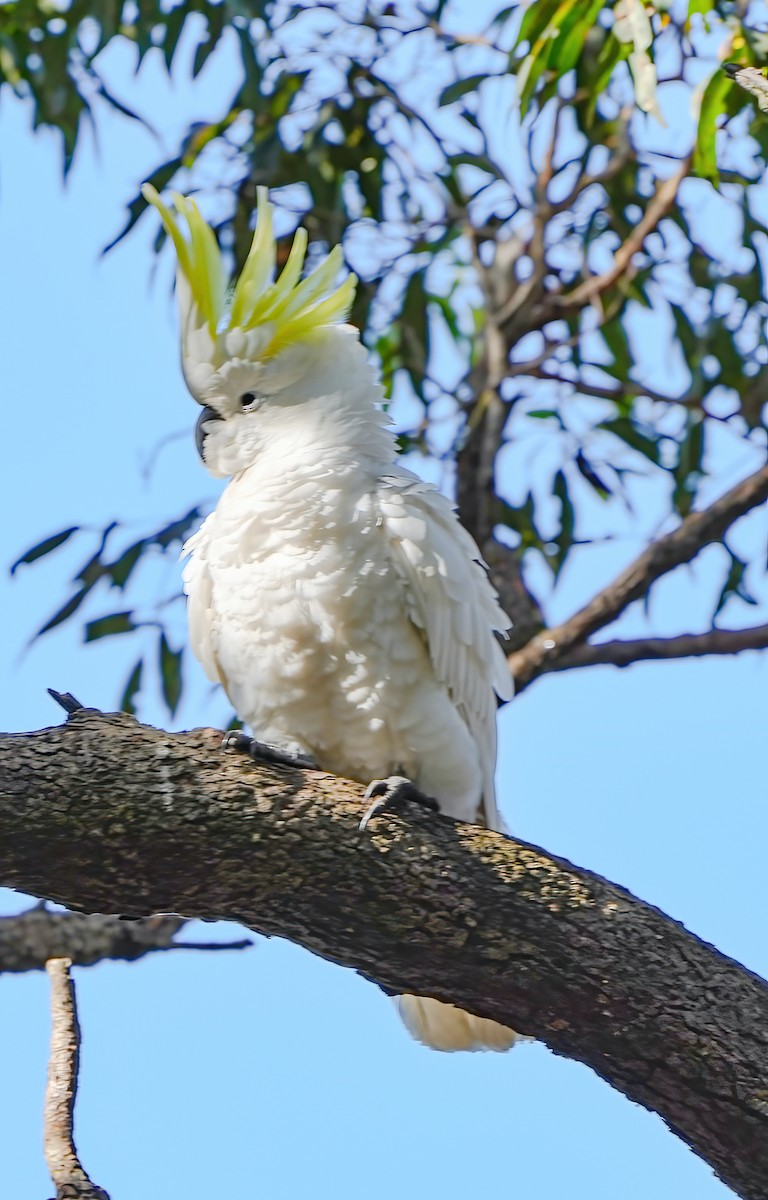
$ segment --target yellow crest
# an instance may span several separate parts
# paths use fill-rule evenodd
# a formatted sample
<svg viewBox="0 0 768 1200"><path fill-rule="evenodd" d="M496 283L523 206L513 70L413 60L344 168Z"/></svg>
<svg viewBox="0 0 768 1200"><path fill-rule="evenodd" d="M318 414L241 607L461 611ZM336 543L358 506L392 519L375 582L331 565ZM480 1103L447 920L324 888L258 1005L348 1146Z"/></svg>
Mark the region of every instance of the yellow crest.
<svg viewBox="0 0 768 1200"><path fill-rule="evenodd" d="M357 279L350 274L338 288L334 285L343 261L340 247L335 247L324 262L300 282L307 244L307 233L302 227L297 230L289 256L281 273L276 280L276 246L273 230L273 207L269 201L267 187L258 188L257 221L251 247L242 272L231 290L215 235L192 199L172 192L175 214L150 184L142 187L144 198L157 209L176 249L179 273L189 288L191 298L214 345L218 344L219 337L237 329L248 331L260 328L266 334L258 358L271 356L284 347L299 340L316 328L345 320L353 300ZM179 214L185 218L189 236L185 236L178 220Z"/></svg>

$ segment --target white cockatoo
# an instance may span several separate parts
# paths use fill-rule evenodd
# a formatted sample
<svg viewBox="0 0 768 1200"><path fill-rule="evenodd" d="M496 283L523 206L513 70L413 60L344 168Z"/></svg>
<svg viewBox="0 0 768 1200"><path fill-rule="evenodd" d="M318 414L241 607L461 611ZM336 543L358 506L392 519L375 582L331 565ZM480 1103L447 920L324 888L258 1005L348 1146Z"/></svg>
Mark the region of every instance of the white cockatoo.
<svg viewBox="0 0 768 1200"><path fill-rule="evenodd" d="M198 450L212 475L230 479L215 509L184 548L189 557L184 573L191 645L211 679L222 684L237 713L260 741L311 757L324 770L366 783L375 777L405 776L452 818L501 828L494 795L497 697L510 698L511 676L494 632L508 628L474 542L443 495L400 465L377 374L355 328L345 323L357 280L351 275L336 287L342 260L338 246L314 272L300 282L308 235L300 228L278 279L271 204L261 188L252 247L242 273L230 293L216 239L192 200L174 195L175 213L147 185L143 194L157 208L177 251L183 378L202 410L197 425ZM507 1049L517 1037L511 1030L433 999L405 996L396 999L404 1022L415 1037L436 1049Z"/></svg>

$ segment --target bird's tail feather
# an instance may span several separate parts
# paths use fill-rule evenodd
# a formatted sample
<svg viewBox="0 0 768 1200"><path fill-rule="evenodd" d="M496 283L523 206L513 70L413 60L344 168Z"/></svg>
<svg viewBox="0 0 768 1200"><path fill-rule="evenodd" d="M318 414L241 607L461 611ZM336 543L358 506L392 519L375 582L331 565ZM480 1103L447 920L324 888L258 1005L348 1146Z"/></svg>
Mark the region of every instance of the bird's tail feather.
<svg viewBox="0 0 768 1200"><path fill-rule="evenodd" d="M400 1016L412 1036L419 1041L436 1050L449 1051L486 1049L504 1051L512 1047L519 1037L514 1031L492 1020L474 1016L453 1006L434 999L409 995L394 997Z"/></svg>

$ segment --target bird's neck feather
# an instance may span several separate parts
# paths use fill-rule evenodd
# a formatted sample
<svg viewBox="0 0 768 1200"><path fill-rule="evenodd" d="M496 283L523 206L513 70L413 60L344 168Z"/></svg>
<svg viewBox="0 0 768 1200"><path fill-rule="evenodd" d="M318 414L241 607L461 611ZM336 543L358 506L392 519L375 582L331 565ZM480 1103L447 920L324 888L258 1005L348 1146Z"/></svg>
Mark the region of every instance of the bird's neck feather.
<svg viewBox="0 0 768 1200"><path fill-rule="evenodd" d="M313 340L310 367L285 386L286 403L271 403L254 417L261 422L265 449L257 455L252 464L233 479L226 492L258 505L271 501L291 509L308 503L314 491L324 494L326 508L342 490L348 499L351 493L370 492L373 482L390 471L398 455L388 416L379 407L383 395L376 372L356 332L349 327L331 327ZM286 365L286 378L292 373L290 360Z"/></svg>

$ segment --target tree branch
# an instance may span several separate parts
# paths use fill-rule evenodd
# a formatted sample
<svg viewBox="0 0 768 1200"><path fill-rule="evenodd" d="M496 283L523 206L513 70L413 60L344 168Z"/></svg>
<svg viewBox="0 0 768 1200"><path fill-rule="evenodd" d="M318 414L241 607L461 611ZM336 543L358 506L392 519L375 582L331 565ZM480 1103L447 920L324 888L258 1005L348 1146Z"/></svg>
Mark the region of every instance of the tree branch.
<svg viewBox="0 0 768 1200"><path fill-rule="evenodd" d="M511 622L510 647L515 649L525 644L545 624L538 602L526 586L517 552L499 544L493 537L495 518L495 466L509 411L499 392L499 385L507 370L507 348L499 327L496 312L498 295L494 281L502 259L506 265L500 272L505 281L514 277L512 269L513 252L509 242L497 246L493 272L482 263L476 232L472 241L474 266L484 292L487 316L483 334L483 351L469 374L468 382L475 399L467 417L463 443L456 456L456 501L462 523L472 534L489 566L492 583L497 590L503 608Z"/></svg>
<svg viewBox="0 0 768 1200"><path fill-rule="evenodd" d="M260 932L289 938L394 990L432 995L541 1039L557 1053L583 1061L632 1099L657 1113L746 1200L768 1199L768 989L763 982L630 893L531 846L409 806L405 815L375 819L366 836L359 833L361 786L326 775L251 763L222 753L214 730L169 735L119 714L105 717L83 709L57 729L0 738L0 882L84 908L141 914L175 910L191 916L237 920Z"/></svg>
<svg viewBox="0 0 768 1200"><path fill-rule="evenodd" d="M91 966L106 959L134 961L152 952L185 949L214 950L242 949L253 943L246 940L226 943L193 943L174 941L174 937L187 923L183 918L165 914L133 920L115 916L69 912L53 912L38 904L26 911L16 915L0 917L0 975L42 969L50 958L68 958L77 966Z"/></svg>
<svg viewBox="0 0 768 1200"><path fill-rule="evenodd" d="M537 367L527 372L532 378L560 385L568 385L576 393L601 399L616 401L645 397L657 403L674 404L692 408L701 408L704 412L702 393L693 392L677 396L664 394L648 387L625 380L613 387L597 385L587 382L581 378L572 379ZM720 419L712 417L710 413L705 414L712 419Z"/></svg>
<svg viewBox="0 0 768 1200"><path fill-rule="evenodd" d="M746 650L768 649L768 623L739 630L712 629L700 634L687 634L668 637L615 640L602 643L581 645L556 662L550 671L559 671L597 665L610 665L623 668L640 661L737 654Z"/></svg>
<svg viewBox="0 0 768 1200"><path fill-rule="evenodd" d="M66 958L53 958L46 965L51 985L52 1032L44 1117L44 1147L46 1162L56 1189L56 1200L109 1200L108 1194L91 1181L81 1164L74 1144L73 1123L79 1060L80 1031L77 1017L74 985L70 975L71 961Z"/></svg>
<svg viewBox="0 0 768 1200"><path fill-rule="evenodd" d="M655 581L678 566L690 561L707 545L721 540L725 532L739 518L768 499L768 466L764 466L731 489L706 509L688 514L675 530L651 543L639 556L585 606L563 623L537 634L525 647L512 653L508 659L518 694L539 676L557 669L557 664L595 633L618 617L632 602L645 595Z"/></svg>
<svg viewBox="0 0 768 1200"><path fill-rule="evenodd" d="M654 196L649 202L642 217L630 235L616 251L610 268L598 275L593 276L572 290L554 299L554 303L565 309L581 308L616 284L620 278L632 269L632 259L641 249L646 238L674 206L680 184L689 171L691 159L687 157L683 160L675 173L659 185Z"/></svg>

